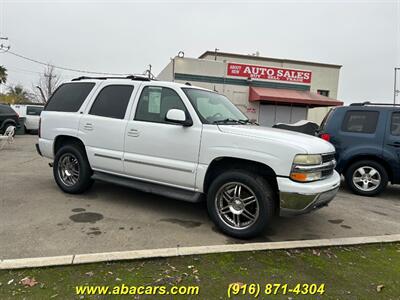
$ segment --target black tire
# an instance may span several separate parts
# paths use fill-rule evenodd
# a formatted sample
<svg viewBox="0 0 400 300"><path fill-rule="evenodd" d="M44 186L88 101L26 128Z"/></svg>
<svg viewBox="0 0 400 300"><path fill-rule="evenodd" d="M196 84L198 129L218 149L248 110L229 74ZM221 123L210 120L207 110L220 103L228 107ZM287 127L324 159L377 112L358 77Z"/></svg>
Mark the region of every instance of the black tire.
<svg viewBox="0 0 400 300"><path fill-rule="evenodd" d="M53 175L56 182L60 189L67 193L73 194L77 194L82 193L89 189L93 185L93 180L91 177L93 172L92 171L88 161L84 150L81 146L72 144L61 147L56 153L53 165ZM75 170L78 175L76 182L68 182L62 178L62 172L60 169L61 162L65 157L68 161L68 157L75 158L78 165L78 170Z"/></svg>
<svg viewBox="0 0 400 300"><path fill-rule="evenodd" d="M12 123L8 123L4 124L4 126L1 131L1 135L2 133L3 135L9 126L13 126L16 127L16 125ZM15 135L15 130L14 132L14 137Z"/></svg>
<svg viewBox="0 0 400 300"><path fill-rule="evenodd" d="M262 177L245 170L230 170L219 175L211 184L207 194L207 206L209 215L212 220L222 232L235 238L246 239L254 237L263 232L273 217L275 209L274 208L275 204L273 191L269 184ZM235 217L233 212L229 212L223 216L218 212L218 207L221 207L218 195L222 197L221 192L223 188L228 189L230 183L234 184L238 183L244 187L244 191L250 189L253 194L258 205L258 214L253 223L240 229L232 227L226 219L230 214L233 221ZM247 218L243 214L238 220L246 220ZM249 205L255 205L255 203Z"/></svg>
<svg viewBox="0 0 400 300"><path fill-rule="evenodd" d="M379 163L375 161L369 160L365 160L353 163L345 172L345 178L347 186L356 194L370 197L375 196L382 192L386 187L388 183L388 175L386 169ZM377 170L376 171L373 176L368 178L362 179L367 181L372 180L379 180L379 184L374 183L374 186L371 182L367 183L366 187L367 188L360 186L364 184L364 181L359 181L357 185L354 181L357 181L357 178L360 178L360 169L363 169L369 172L365 172L368 174L373 170Z"/></svg>

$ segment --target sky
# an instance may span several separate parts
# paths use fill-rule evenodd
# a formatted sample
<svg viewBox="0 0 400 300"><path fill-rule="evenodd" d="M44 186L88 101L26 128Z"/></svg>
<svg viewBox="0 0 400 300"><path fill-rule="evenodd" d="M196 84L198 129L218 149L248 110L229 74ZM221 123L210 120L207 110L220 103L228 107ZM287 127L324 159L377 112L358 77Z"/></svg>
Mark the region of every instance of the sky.
<svg viewBox="0 0 400 300"><path fill-rule="evenodd" d="M122 73L143 73L150 63L156 76L180 50L184 51L186 57L197 57L205 51L217 48L221 51L248 54L258 51L263 56L321 62L343 65L340 73L338 98L346 103L364 101L393 102L394 67L400 67L400 0L383 1L189 1L19 1L0 0L0 36L9 38L0 42L11 46L10 51L40 61L70 68L99 72ZM8 85L23 84L28 90L36 85L43 66L6 53L0 53L0 64L9 69ZM84 74L59 70L62 80L66 81ZM400 90L400 69L397 86ZM396 101L400 104L400 93Z"/></svg>

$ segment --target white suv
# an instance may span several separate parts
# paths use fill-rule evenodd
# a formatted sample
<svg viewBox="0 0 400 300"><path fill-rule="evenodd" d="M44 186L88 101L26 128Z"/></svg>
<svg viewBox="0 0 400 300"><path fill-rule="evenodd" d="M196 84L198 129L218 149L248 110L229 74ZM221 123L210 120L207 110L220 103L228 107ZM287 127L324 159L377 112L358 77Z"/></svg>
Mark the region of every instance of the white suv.
<svg viewBox="0 0 400 300"><path fill-rule="evenodd" d="M62 85L55 91L41 115L41 126L37 148L40 155L54 160L53 172L56 183L66 193L82 193L90 187L95 179L124 185L144 191L192 202L206 200L210 217L224 233L240 238L248 238L260 234L275 214L295 214L304 213L326 205L333 199L339 188L340 178L335 169L334 148L330 143L318 138L284 130L261 127L253 123L224 96L212 91L192 86L169 82L153 81L138 76L129 76L125 78L96 78L80 77Z"/></svg>

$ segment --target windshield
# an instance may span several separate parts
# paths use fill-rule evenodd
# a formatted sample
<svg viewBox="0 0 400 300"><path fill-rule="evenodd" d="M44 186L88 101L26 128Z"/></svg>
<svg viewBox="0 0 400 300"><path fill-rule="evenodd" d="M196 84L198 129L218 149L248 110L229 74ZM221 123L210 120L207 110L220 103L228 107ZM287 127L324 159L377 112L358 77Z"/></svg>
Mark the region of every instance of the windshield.
<svg viewBox="0 0 400 300"><path fill-rule="evenodd" d="M220 124L224 123L235 124L241 124L249 122L248 118L225 96L214 92L203 90L191 88L183 88L183 90L189 99L203 123L210 124Z"/></svg>

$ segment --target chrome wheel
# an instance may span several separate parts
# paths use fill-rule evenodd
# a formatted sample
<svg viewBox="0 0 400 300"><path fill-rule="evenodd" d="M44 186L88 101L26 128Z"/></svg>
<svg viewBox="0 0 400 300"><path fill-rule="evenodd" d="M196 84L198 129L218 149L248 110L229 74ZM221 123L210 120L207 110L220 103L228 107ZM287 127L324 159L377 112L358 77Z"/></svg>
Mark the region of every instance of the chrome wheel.
<svg viewBox="0 0 400 300"><path fill-rule="evenodd" d="M259 205L257 197L249 187L239 182L231 182L223 185L216 194L215 199L215 208L220 219L229 227L238 230L242 230L250 227L258 220L259 214Z"/></svg>
<svg viewBox="0 0 400 300"><path fill-rule="evenodd" d="M367 192L372 191L378 188L381 183L381 176L379 172L374 168L370 166L364 166L355 170L352 177L353 182L356 187L362 191Z"/></svg>
<svg viewBox="0 0 400 300"><path fill-rule="evenodd" d="M80 168L78 159L72 154L70 153L65 153L60 157L57 169L59 177L63 184L67 186L72 186L76 184L79 180L79 178Z"/></svg>

